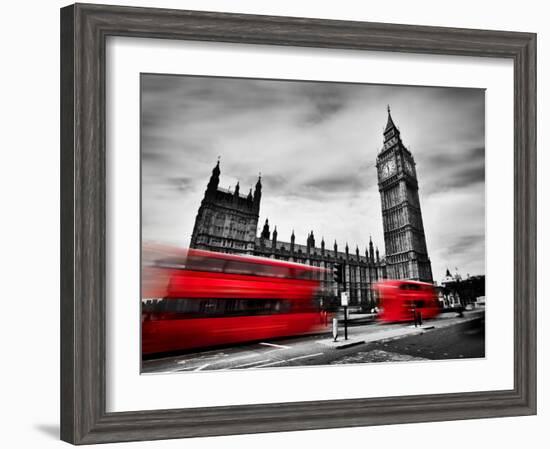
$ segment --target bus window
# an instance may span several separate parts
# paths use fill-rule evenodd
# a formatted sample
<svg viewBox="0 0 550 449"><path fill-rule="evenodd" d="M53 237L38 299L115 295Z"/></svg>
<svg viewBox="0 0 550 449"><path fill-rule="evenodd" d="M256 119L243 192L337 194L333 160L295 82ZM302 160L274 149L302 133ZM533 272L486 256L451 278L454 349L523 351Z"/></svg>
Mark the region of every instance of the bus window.
<svg viewBox="0 0 550 449"><path fill-rule="evenodd" d="M293 269L293 277L297 279L308 280L313 280L315 272L310 270L304 269Z"/></svg>
<svg viewBox="0 0 550 449"><path fill-rule="evenodd" d="M219 258L206 257L193 255L188 257L187 262L185 267L189 270L196 271L219 272L223 272L225 265L227 262L226 260Z"/></svg>
<svg viewBox="0 0 550 449"><path fill-rule="evenodd" d="M224 272L230 274L257 275L261 276L285 278L289 277L289 268L282 266L276 266L265 264L260 264L243 261L229 260L224 268Z"/></svg>
<svg viewBox="0 0 550 449"><path fill-rule="evenodd" d="M281 313L289 313L290 309L290 302L286 300L274 299L229 299L221 298L199 299L177 298L166 298L159 301L149 301L143 302L142 313L173 313L188 318L194 318L218 316L244 316L261 315Z"/></svg>

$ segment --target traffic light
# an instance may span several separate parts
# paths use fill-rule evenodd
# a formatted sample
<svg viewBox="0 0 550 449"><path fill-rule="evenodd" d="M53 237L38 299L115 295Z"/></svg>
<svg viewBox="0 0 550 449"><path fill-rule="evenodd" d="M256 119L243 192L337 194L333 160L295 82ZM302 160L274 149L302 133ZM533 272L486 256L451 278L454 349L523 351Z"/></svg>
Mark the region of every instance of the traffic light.
<svg viewBox="0 0 550 449"><path fill-rule="evenodd" d="M334 281L338 284L342 284L344 280L343 278L344 273L343 272L344 266L341 264L334 264L333 267L333 277Z"/></svg>

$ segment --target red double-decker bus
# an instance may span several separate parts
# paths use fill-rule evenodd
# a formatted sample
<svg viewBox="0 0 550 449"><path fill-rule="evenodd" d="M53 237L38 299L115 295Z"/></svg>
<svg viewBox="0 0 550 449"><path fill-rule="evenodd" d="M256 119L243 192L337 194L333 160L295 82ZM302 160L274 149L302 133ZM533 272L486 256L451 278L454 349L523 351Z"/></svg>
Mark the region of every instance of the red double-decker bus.
<svg viewBox="0 0 550 449"><path fill-rule="evenodd" d="M142 355L146 355L201 348L287 336L328 331L329 318L319 304L322 268L260 257L220 253L194 249L175 251L157 248L144 254L142 277Z"/></svg>
<svg viewBox="0 0 550 449"><path fill-rule="evenodd" d="M378 315L378 319L385 322L414 321L420 319L428 319L436 317L440 312L440 307L436 291L433 285L429 283L409 280L385 280L377 283L375 287L378 297L380 311Z"/></svg>

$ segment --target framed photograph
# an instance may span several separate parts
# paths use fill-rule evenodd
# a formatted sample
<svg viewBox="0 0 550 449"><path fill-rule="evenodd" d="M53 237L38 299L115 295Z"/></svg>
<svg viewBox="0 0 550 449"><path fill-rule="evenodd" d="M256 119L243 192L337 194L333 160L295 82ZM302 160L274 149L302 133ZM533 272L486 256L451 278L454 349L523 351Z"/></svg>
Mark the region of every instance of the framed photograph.
<svg viewBox="0 0 550 449"><path fill-rule="evenodd" d="M536 414L536 34L96 5L77 4L61 9L61 439L74 444L83 444L525 415Z"/></svg>

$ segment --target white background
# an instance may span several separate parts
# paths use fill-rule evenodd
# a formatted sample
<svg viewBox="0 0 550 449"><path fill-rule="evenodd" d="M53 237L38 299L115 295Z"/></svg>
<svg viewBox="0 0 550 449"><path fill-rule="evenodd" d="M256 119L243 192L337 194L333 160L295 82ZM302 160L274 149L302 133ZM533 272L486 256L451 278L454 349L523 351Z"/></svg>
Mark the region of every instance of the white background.
<svg viewBox="0 0 550 449"><path fill-rule="evenodd" d="M59 308L58 304L59 256L59 180L59 15L58 8L65 3L28 1L4 6L2 35L2 102L2 156L0 183L2 212L1 229L2 247L1 267L4 304L0 337L2 342L1 393L3 431L0 438L5 447L60 447L63 443L57 442L59 407ZM547 182L541 178L549 164L548 155L539 151L539 386L539 415L535 417L513 418L255 435L175 441L132 443L132 447L181 447L184 443L188 448L312 446L321 447L342 447L346 445L438 448L481 447L485 445L504 447L546 447L550 414L547 410L548 392L542 381L548 366L548 333L544 328L549 321L547 316L543 321L545 291L542 285L548 253L548 238L542 233L548 221ZM494 2L466 1L449 3L420 1L362 2L341 0L337 2L225 0L175 1L121 1L121 4L344 19L538 32L539 126L538 147L544 148L546 139L542 127L550 107L544 79L549 64L548 23L549 15L543 8L544 2ZM18 308L11 307L22 298Z"/></svg>

